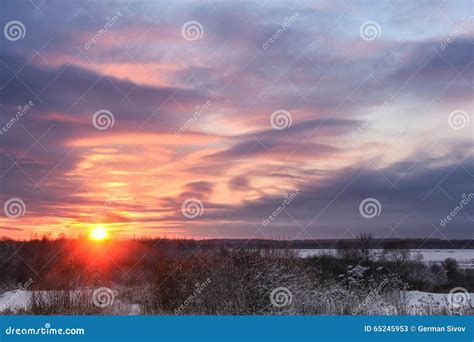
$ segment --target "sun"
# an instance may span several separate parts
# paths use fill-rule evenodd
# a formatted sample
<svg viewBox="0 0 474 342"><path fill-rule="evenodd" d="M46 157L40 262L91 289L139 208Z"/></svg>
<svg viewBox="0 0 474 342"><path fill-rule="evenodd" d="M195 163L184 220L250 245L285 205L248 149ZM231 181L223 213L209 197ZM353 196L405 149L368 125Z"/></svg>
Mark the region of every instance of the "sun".
<svg viewBox="0 0 474 342"><path fill-rule="evenodd" d="M108 235L106 229L105 229L102 227L97 227L91 232L90 237L91 239L99 241L107 239Z"/></svg>

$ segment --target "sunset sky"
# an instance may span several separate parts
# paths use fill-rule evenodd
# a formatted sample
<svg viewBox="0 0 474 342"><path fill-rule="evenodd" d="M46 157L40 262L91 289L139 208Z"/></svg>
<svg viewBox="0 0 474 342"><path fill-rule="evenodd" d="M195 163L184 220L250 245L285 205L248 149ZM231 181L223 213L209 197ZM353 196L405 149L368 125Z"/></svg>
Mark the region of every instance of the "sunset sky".
<svg viewBox="0 0 474 342"><path fill-rule="evenodd" d="M473 238L474 200L470 201L443 227L439 222L474 191L473 53L474 17L472 1L328 1L194 2L19 1L1 1L0 72L0 195L1 204L0 237L29 238L36 234L84 234L98 226L106 228L111 236L157 236L199 238L283 238L287 239L350 238L365 230L378 237ZM381 203L378 215L368 218L361 215L359 205L370 197ZM6 202L21 199L25 209L19 216L8 214ZM291 195L291 199L269 224L262 224ZM21 23L19 37L6 29L12 21ZM183 210L185 202L197 206L197 212ZM20 116L18 106L27 108Z"/></svg>

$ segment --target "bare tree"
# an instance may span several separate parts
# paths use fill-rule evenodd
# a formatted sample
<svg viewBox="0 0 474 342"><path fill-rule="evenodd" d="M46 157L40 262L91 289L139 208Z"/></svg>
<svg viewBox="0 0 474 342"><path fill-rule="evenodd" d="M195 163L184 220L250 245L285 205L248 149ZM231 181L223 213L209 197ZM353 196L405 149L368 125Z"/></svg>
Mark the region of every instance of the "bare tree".
<svg viewBox="0 0 474 342"><path fill-rule="evenodd" d="M398 242L388 242L384 244L383 256L384 260L395 263L396 268L399 269L403 265L407 264L411 259L411 251L406 241Z"/></svg>
<svg viewBox="0 0 474 342"><path fill-rule="evenodd" d="M364 261L367 265L370 261L371 255L371 248L373 243L373 238L372 234L364 233L360 233L357 238L359 243L359 251L363 256Z"/></svg>

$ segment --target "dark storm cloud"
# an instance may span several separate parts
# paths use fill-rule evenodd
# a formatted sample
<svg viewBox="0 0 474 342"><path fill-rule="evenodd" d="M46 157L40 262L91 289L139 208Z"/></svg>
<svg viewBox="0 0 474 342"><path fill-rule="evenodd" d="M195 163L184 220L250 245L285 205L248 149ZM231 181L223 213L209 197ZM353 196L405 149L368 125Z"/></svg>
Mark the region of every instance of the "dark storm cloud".
<svg viewBox="0 0 474 342"><path fill-rule="evenodd" d="M408 57L404 59L404 63L399 66L396 71L386 78L386 84L395 90L403 88L402 92L416 93L425 96L431 97L435 94L440 94L444 89L446 92L443 97L454 99L459 98L467 100L472 95L470 87L466 87L474 78L473 68L470 68L474 60L473 51L474 46L472 40L474 37L466 38L460 37L450 44L446 44L442 41L436 41L416 44L412 44ZM448 88L447 85L453 85Z"/></svg>
<svg viewBox="0 0 474 342"><path fill-rule="evenodd" d="M289 232L296 234L301 233L299 226L307 229L307 233L314 238L322 236L341 236L348 227L355 233L366 231L382 236L390 234L394 237L398 237L389 227L396 228L398 235L415 237L428 236L433 233L437 237L441 237L434 227L438 228L445 236L462 238L472 233L474 210L472 203L464 208L447 227L440 227L440 220L451 212L467 194L474 193L474 159L470 158L460 165L452 164L440 167L421 167L426 161L419 161L420 166L408 173L402 172L400 165L393 165L383 170L376 170L369 168L340 170L331 177L301 185L298 189L302 192L295 198L265 231L272 236L277 232ZM282 204L285 197L265 196L256 201L248 201L243 206L232 211L234 219L242 219L259 224ZM381 204L382 210L381 215L373 219L364 219L359 212L359 203L366 198L376 198ZM406 163L413 164L413 160Z"/></svg>
<svg viewBox="0 0 474 342"><path fill-rule="evenodd" d="M89 120L90 116L99 109L106 108L117 115L117 126L127 128L131 124L139 122L155 113L160 119L161 123L172 122L172 118L164 114L167 110L176 110L176 105L171 98L178 102L184 107L202 102L204 97L194 91L176 88L162 88L136 84L132 82L98 74L92 71L72 65L63 65L59 67L50 67L28 64L18 56L2 54L0 58L4 67L1 74L0 81L2 85L2 104L15 106L24 103L31 99L37 103L35 110L45 112L67 113L73 117L84 115ZM187 111L185 116L190 116Z"/></svg>
<svg viewBox="0 0 474 342"><path fill-rule="evenodd" d="M271 157L272 155L291 158L292 157L299 157L316 158L334 154L339 150L336 148L328 145L311 143L302 144L299 142L293 143L282 141L262 141L252 140L235 145L228 149L208 156L208 158L215 160L235 160L255 157L256 156Z"/></svg>

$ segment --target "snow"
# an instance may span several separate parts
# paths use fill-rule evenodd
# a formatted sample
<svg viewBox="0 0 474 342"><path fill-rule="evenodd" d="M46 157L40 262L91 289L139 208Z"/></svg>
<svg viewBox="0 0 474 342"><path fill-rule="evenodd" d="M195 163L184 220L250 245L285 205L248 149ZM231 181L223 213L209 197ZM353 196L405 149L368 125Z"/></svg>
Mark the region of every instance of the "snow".
<svg viewBox="0 0 474 342"><path fill-rule="evenodd" d="M0 294L0 313L7 310L11 311L14 313L21 309L26 309L28 303L29 291L19 290L13 290L15 291L10 291ZM116 300L116 306L118 310L115 314L136 315L141 315L141 310L139 304L133 304ZM47 292L46 290L41 292Z"/></svg>
<svg viewBox="0 0 474 342"><path fill-rule="evenodd" d="M465 249L461 250L457 249L412 249L411 252L412 257L416 257L416 255L420 255L423 257L423 261L429 264L432 263L440 263L448 258L452 258L456 260L461 268L467 268L471 269L474 268L474 249ZM314 255L329 254L333 255L338 251L335 249L300 249L295 251L297 251L301 257L309 257ZM381 249L374 249L373 251L377 254L380 254L384 251Z"/></svg>
<svg viewBox="0 0 474 342"><path fill-rule="evenodd" d="M419 291L404 291L403 293L402 291L402 296L409 306L410 305L415 305L419 304L420 301L427 299L432 299L436 302L442 302L447 301L447 294L443 293L431 293Z"/></svg>
<svg viewBox="0 0 474 342"><path fill-rule="evenodd" d="M449 296L451 295L444 293L433 293L417 291L401 291L401 296L402 300L406 305L409 314L430 314L433 312L429 310L435 310L444 308L448 310L448 311L452 311L452 304L450 303ZM465 296L465 300L459 305L467 309L472 306L472 302L474 297L474 293L463 293Z"/></svg>
<svg viewBox="0 0 474 342"><path fill-rule="evenodd" d="M401 291L400 299L407 311L406 314L413 315L427 315L446 310L451 311L448 297L449 295L445 293L433 293L417 291ZM22 308L26 308L28 300L28 291L18 290L6 292L0 295L0 312L4 311L8 309L15 312ZM119 302L116 314L137 315L142 314L138 304ZM471 305L474 298L474 293L468 293L469 299L463 304L467 308ZM390 305L386 305L385 310L390 309L386 314L390 314L397 313L395 306ZM372 303L374 307L378 305L377 303Z"/></svg>
<svg viewBox="0 0 474 342"><path fill-rule="evenodd" d="M21 308L26 308L28 300L28 291L20 290L13 290L15 291L10 291L0 294L0 312L4 311L8 309L14 311Z"/></svg>
<svg viewBox="0 0 474 342"><path fill-rule="evenodd" d="M421 301L427 299L432 299L436 302L443 302L448 301L448 294L442 293L433 293L417 291L402 291L402 295L409 305L416 305ZM474 293L469 293L470 300L474 299Z"/></svg>

